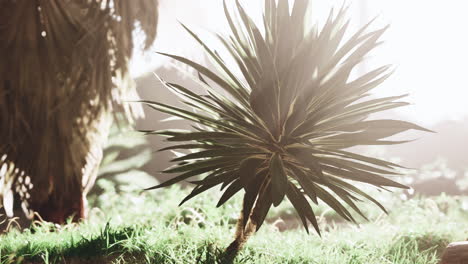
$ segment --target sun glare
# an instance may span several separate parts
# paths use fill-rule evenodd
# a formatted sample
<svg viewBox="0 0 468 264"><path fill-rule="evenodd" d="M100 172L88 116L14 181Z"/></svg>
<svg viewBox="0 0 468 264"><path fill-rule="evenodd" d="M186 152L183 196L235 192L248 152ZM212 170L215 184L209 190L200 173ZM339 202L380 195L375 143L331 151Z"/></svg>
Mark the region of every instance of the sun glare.
<svg viewBox="0 0 468 264"><path fill-rule="evenodd" d="M399 109L396 113L429 126L446 119L460 119L468 114L466 103L468 92L465 70L468 59L468 38L465 33L468 20L464 13L468 8L468 2L462 0L445 2L439 1L404 1L364 0L344 3L349 6L350 28L357 29L372 18L377 17L372 28L378 28L389 24L390 28L383 37L384 43L373 54L375 58L371 57L362 68L365 69L389 63L395 66L395 74L377 90L378 95L402 94L409 93L411 106ZM227 32L227 25L223 17L222 1L216 0L195 1L183 0L166 1L161 2L161 13L158 37L151 52L143 54L137 50L131 64L132 76L138 76L167 64L167 59L157 55L154 51L161 51L190 57L196 59L203 60L202 50L193 48L193 42L177 21L187 24L208 39L212 32ZM324 23L332 6L336 9L343 7L343 1L339 0L328 1L318 0L313 5L314 20L320 24ZM261 19L261 1L245 1L240 1L245 8L257 21Z"/></svg>

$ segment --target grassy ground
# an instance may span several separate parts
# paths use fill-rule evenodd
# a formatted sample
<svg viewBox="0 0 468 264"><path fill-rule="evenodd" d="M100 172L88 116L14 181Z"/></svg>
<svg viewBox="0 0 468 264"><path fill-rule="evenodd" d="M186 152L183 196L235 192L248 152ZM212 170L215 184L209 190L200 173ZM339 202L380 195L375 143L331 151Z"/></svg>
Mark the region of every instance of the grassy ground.
<svg viewBox="0 0 468 264"><path fill-rule="evenodd" d="M181 207L176 206L188 191L177 188L148 192L138 195L130 190L118 192L107 182L100 182L105 190L103 194L92 199L91 204L98 207L91 210L89 220L77 225L58 227L48 224L36 224L22 232L12 230L0 237L0 263L217 263L222 250L232 241L234 224L239 211L240 197L220 208L215 208L217 193L209 192ZM378 264L394 263L405 264L437 264L441 252L449 242L468 238L468 213L466 209L468 201L463 198L441 196L436 198L400 199L400 194L379 194L379 199L391 210L389 215L383 214L374 206L364 204L364 210L369 217L369 221L362 220L359 226L341 222L337 216L321 205L317 209L323 233L321 238L315 234L308 235L302 228L295 228L296 222L290 220L295 213L284 203L269 214L269 222L248 243L246 248L237 259L237 263L273 263ZM277 221L281 216L286 222Z"/></svg>

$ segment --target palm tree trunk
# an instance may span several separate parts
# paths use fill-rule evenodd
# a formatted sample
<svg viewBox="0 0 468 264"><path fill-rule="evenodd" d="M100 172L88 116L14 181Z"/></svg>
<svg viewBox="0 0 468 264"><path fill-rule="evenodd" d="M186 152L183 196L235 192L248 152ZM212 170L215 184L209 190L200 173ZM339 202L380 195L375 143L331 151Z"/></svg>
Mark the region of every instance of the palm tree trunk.
<svg viewBox="0 0 468 264"><path fill-rule="evenodd" d="M236 225L235 239L226 249L224 253L223 259L223 263L232 263L238 254L243 248L246 243L252 234L256 232L258 224L264 220L265 216L265 206L264 199L259 198L256 202L254 207L250 215L247 223L244 229L243 224L243 213L241 213ZM262 197L262 195L259 196Z"/></svg>
<svg viewBox="0 0 468 264"><path fill-rule="evenodd" d="M86 196L93 186L96 179L103 154L102 148L107 139L110 127L113 119L111 113L102 113L91 126L87 127L88 132L86 134L87 141L90 142L89 148L83 148L83 143L81 139L75 137L69 147L71 148L71 156L67 159L63 159L64 164L55 171L48 171L52 175L63 175L67 173L72 173L76 182L67 189L65 196L62 189L57 188L53 188L46 200L39 203L33 204L32 209L38 214L42 220L61 224L65 223L70 217L74 223L87 217L87 201ZM59 179L64 177L55 177L55 180ZM67 133L66 130L61 133Z"/></svg>
<svg viewBox="0 0 468 264"><path fill-rule="evenodd" d="M244 246L252 234L262 225L272 203L270 195L271 189L271 181L269 177L266 177L262 183L259 189L258 195L256 200L254 206L250 212L249 217L244 228L244 222L244 212L242 211L237 221L236 228L235 236L235 240L227 247L222 258L222 263L232 263L240 251Z"/></svg>
<svg viewBox="0 0 468 264"><path fill-rule="evenodd" d="M0 204L6 204L9 210L13 207L12 191L20 198L21 205L29 219L33 210L43 219L57 223L63 223L72 215L74 222L86 216L86 193L93 184L100 158L92 153L102 151L100 143L94 136L103 134L103 130L99 128L102 116L121 110L130 121L143 115L141 106L124 104L124 100L138 98L128 70L128 63L133 51L133 33L137 23L146 36L145 50L151 46L156 36L158 0L70 1L25 0L9 1L0 0L0 98L0 199ZM88 159L90 155L94 156L94 163ZM5 172L7 166L14 170Z"/></svg>
<svg viewBox="0 0 468 264"><path fill-rule="evenodd" d="M255 215L255 207L253 212L249 219L245 229L244 228L242 222L242 213L237 222L236 229L235 240L226 248L225 253L223 257L223 263L232 263L240 251L244 246L252 234L255 232L257 224L255 223L258 222L254 219Z"/></svg>
<svg viewBox="0 0 468 264"><path fill-rule="evenodd" d="M55 199L56 195L55 193L52 193L48 200L44 203L39 205L35 205L38 207L32 208L38 215L35 216L36 220L42 220L50 222L62 224L66 222L70 217L73 222L77 222L80 220L85 218L85 199L86 199L81 190L74 190L69 193L66 200L61 200Z"/></svg>

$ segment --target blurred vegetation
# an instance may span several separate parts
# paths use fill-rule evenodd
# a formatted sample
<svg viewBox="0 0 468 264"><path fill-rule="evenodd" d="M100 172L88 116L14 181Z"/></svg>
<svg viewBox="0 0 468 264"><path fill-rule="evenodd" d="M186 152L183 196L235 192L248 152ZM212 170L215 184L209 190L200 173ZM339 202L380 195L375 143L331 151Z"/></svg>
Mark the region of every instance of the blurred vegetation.
<svg viewBox="0 0 468 264"><path fill-rule="evenodd" d="M106 188L108 182L112 182L119 191L121 188L140 189L159 183L153 176L142 170L142 167L151 161L152 156L152 152L149 148L147 138L139 132L130 131L127 129L120 129L127 124L119 122L111 127L108 140L104 146L103 151L103 159L100 165L96 185L90 193L90 197L96 196L96 194L102 193Z"/></svg>

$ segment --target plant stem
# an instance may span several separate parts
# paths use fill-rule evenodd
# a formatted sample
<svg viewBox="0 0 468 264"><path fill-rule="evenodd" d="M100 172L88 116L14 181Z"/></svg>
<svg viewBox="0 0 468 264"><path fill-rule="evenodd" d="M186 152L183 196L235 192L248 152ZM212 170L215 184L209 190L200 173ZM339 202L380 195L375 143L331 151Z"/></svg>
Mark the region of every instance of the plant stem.
<svg viewBox="0 0 468 264"><path fill-rule="evenodd" d="M260 209L260 205L257 201L254 207L247 223L246 227L244 229L243 222L243 213L241 213L237 221L236 227L235 240L226 248L222 263L233 263L235 258L243 247L252 234L256 231L258 221L259 213L257 213Z"/></svg>

